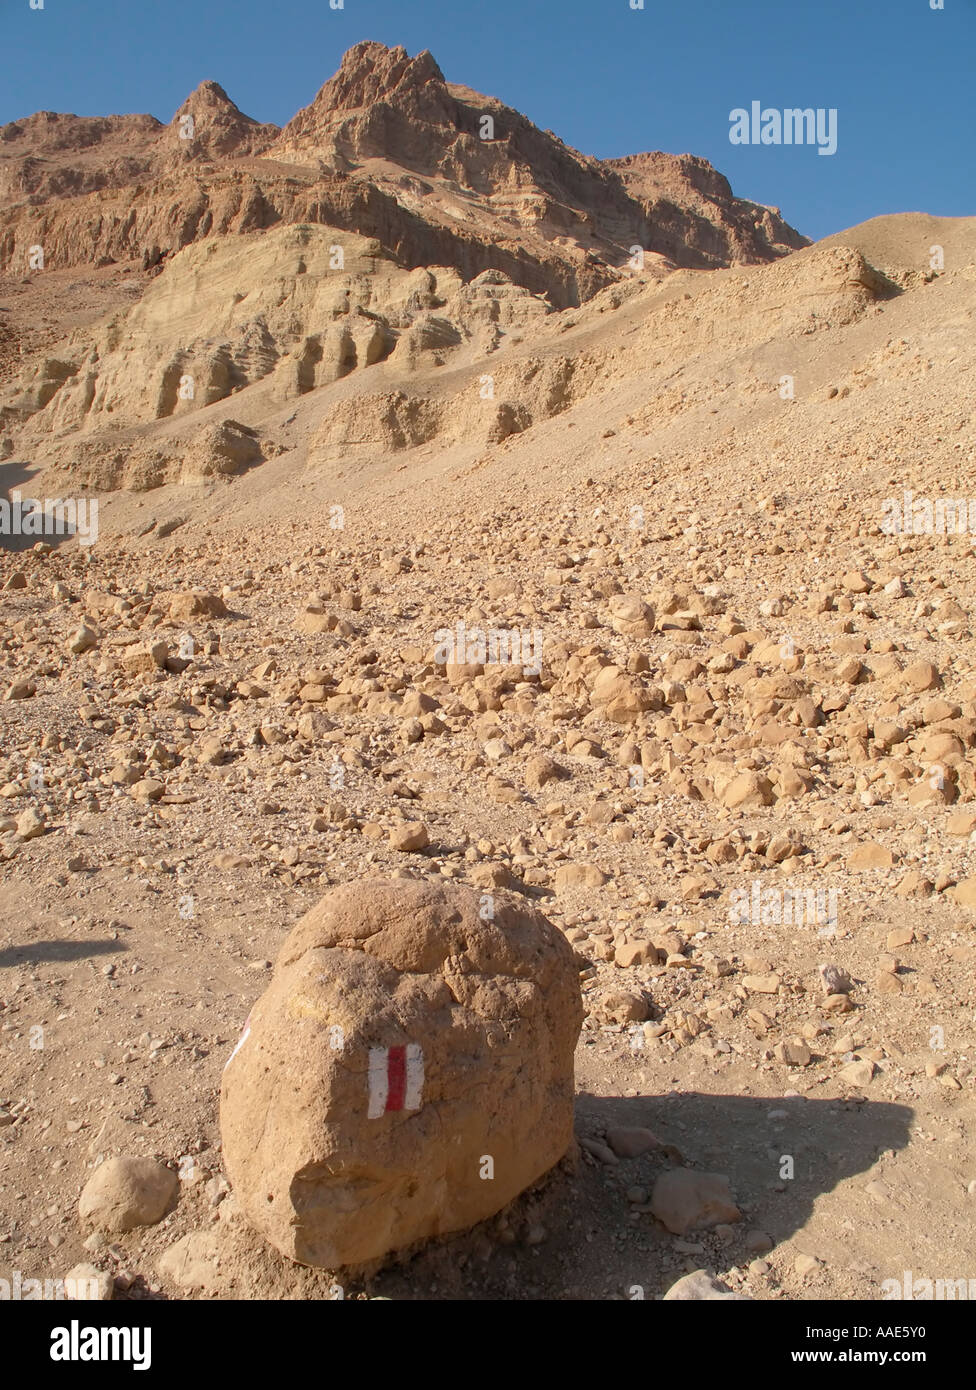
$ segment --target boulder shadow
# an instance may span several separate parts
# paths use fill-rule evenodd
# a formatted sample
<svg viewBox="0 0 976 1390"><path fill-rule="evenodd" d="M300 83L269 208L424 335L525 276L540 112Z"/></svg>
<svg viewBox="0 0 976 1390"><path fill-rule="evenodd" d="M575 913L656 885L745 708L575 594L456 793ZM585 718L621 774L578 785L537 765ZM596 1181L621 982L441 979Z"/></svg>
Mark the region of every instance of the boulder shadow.
<svg viewBox="0 0 976 1390"><path fill-rule="evenodd" d="M627 1098L578 1094L576 1105L576 1137L606 1141L607 1133L617 1127L650 1129L660 1144L636 1159L621 1158L612 1168L625 1187L642 1186L651 1195L656 1178L677 1165L728 1176L735 1201L747 1210L722 1258L743 1264L750 1258L741 1247L747 1230L762 1229L777 1246L807 1226L817 1200L846 1180L871 1170L883 1153L907 1147L914 1111L907 1105L866 1099L858 1094L828 1098L802 1096L763 1097L675 1091L659 1095ZM665 1242L676 1238L651 1213L642 1216ZM681 1237L695 1243L709 1232L692 1231Z"/></svg>
<svg viewBox="0 0 976 1390"><path fill-rule="evenodd" d="M577 1095L575 1137L605 1146L608 1132L618 1128L648 1128L660 1142L637 1157L604 1162L581 1147L494 1217L472 1229L396 1258L364 1283L369 1293L401 1300L595 1301L660 1298L691 1267L716 1271L748 1265L757 1255L745 1242L748 1232L762 1230L776 1249L807 1225L818 1199L852 1176L869 1171L884 1151L905 1148L914 1112L908 1106L859 1098L764 1097L676 1092L630 1098ZM668 1230L648 1209L657 1177L677 1167L725 1175L743 1217L723 1234L707 1228L679 1234ZM866 1288L864 1297L879 1296Z"/></svg>

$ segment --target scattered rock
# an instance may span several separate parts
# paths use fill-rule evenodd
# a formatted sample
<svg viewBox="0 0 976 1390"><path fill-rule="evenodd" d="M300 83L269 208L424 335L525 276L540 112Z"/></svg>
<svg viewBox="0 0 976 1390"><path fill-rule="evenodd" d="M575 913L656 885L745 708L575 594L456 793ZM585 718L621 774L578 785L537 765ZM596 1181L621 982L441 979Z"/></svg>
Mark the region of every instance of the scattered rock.
<svg viewBox="0 0 976 1390"><path fill-rule="evenodd" d="M403 822L391 828L388 839L391 848L399 852L420 852L429 846L429 838L427 828L420 822Z"/></svg>
<svg viewBox="0 0 976 1390"><path fill-rule="evenodd" d="M109 1233L124 1233L138 1226L153 1225L163 1217L178 1192L179 1182L176 1173L150 1158L118 1157L109 1159L97 1167L83 1189L79 1203L79 1214L83 1225Z"/></svg>
<svg viewBox="0 0 976 1390"><path fill-rule="evenodd" d="M663 1296L663 1301L716 1301L720 1300L751 1301L748 1296L731 1290L726 1284L705 1270L701 1269L688 1274L673 1284Z"/></svg>
<svg viewBox="0 0 976 1390"><path fill-rule="evenodd" d="M702 1173L685 1167L664 1172L655 1182L650 1205L654 1216L674 1234L683 1235L692 1230L705 1229L721 1223L739 1221L742 1215L733 1201L728 1177L716 1174Z"/></svg>
<svg viewBox="0 0 976 1390"><path fill-rule="evenodd" d="M618 1157L628 1159L638 1157L644 1153L660 1147L659 1141L649 1129L638 1127L613 1127L606 1132L607 1143Z"/></svg>
<svg viewBox="0 0 976 1390"><path fill-rule="evenodd" d="M99 1269L92 1264L82 1263L74 1266L64 1277L65 1298L72 1301L111 1301L114 1295L114 1281L112 1275Z"/></svg>
<svg viewBox="0 0 976 1390"><path fill-rule="evenodd" d="M161 1255L157 1262L158 1273L165 1279L185 1291L212 1289L217 1286L219 1277L219 1263L217 1239L212 1231L195 1231L184 1236Z"/></svg>
<svg viewBox="0 0 976 1390"><path fill-rule="evenodd" d="M875 1065L871 1060L864 1059L853 1062L842 1068L838 1075L838 1079L852 1087L860 1089L870 1084L875 1073Z"/></svg>

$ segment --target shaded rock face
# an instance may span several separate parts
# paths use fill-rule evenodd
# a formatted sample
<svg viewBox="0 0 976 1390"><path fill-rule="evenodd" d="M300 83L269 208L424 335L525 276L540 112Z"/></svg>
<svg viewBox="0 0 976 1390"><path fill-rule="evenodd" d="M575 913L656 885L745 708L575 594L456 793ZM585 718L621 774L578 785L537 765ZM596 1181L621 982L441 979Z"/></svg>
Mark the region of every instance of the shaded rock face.
<svg viewBox="0 0 976 1390"><path fill-rule="evenodd" d="M544 916L520 903L464 888L404 879L353 883L330 892L294 928L281 950L271 986L257 1004L225 1070L221 1098L221 1127L226 1168L247 1219L280 1251L300 1263L329 1268L363 1264L427 1238L467 1228L494 1214L562 1159L572 1139L573 1054L583 1017L573 951Z"/></svg>
<svg viewBox="0 0 976 1390"><path fill-rule="evenodd" d="M704 158L688 155L677 156L657 151L604 161L605 165L619 174L629 195L640 204L656 236L655 249L681 265L706 267L736 261L743 263L765 261L811 244L784 221L778 210L735 197L726 178Z"/></svg>

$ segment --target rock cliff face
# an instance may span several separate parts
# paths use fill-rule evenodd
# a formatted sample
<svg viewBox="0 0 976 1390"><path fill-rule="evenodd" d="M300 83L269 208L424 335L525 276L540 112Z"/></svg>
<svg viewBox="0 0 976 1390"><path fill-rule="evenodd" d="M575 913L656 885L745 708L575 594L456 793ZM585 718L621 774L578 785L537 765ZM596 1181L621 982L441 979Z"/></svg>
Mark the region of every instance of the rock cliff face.
<svg viewBox="0 0 976 1390"><path fill-rule="evenodd" d="M619 174L630 197L639 203L657 239L657 249L679 265L713 266L732 262L757 263L810 244L782 219L779 210L734 197L727 179L702 158L689 155L676 156L657 151L606 161L605 165Z"/></svg>
<svg viewBox="0 0 976 1390"><path fill-rule="evenodd" d="M675 271L774 261L805 244L773 211L734 198L726 180L704 160L653 153L607 162L582 155L499 101L447 82L432 55L365 42L347 52L339 70L283 129L251 120L213 80L201 83L166 126L150 116L81 117L44 112L0 128L0 275L0 455L69 467L74 478L100 488L144 488L237 472L276 453L274 422L286 401L342 386L311 432L317 457L329 459L384 440L503 438L556 411L596 376L561 362L520 380L500 369L507 397L472 416L466 385L418 406L403 395L445 368L477 375L499 347L518 344L555 310L604 308ZM207 409L244 392L232 418L211 418ZM382 364L385 372L359 383L364 369Z"/></svg>
<svg viewBox="0 0 976 1390"><path fill-rule="evenodd" d="M27 268L30 246L42 245L48 269L135 258L153 265L199 238L258 230L280 223L323 223L379 239L409 266L451 264L467 279L491 267L503 270L532 291L548 290L557 308L584 300L612 281L635 245L666 256L674 265L701 267L767 261L807 243L771 211L733 197L726 181L704 161L657 154L606 162L583 156L494 99L446 81L430 52L411 58L404 49L362 42L347 53L338 72L281 131L243 114L215 81L204 81L166 124L142 115L87 118L43 112L0 128L0 193L6 212L0 243L0 271Z"/></svg>

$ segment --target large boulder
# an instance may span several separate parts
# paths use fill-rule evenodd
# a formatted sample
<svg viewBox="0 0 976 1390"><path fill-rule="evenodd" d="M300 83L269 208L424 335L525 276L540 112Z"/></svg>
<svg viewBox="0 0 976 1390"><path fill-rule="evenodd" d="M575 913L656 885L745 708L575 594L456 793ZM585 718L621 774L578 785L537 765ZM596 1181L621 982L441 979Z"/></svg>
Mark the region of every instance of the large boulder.
<svg viewBox="0 0 976 1390"><path fill-rule="evenodd" d="M561 1160L571 1143L573 1123L573 1054L583 1018L575 956L560 932L539 912L517 900L441 883L398 879L351 883L331 891L297 924L283 945L271 985L256 1005L223 1073L221 1123L225 1164L245 1216L278 1250L301 1263L333 1269L370 1262L423 1239L465 1229L494 1214Z"/></svg>

